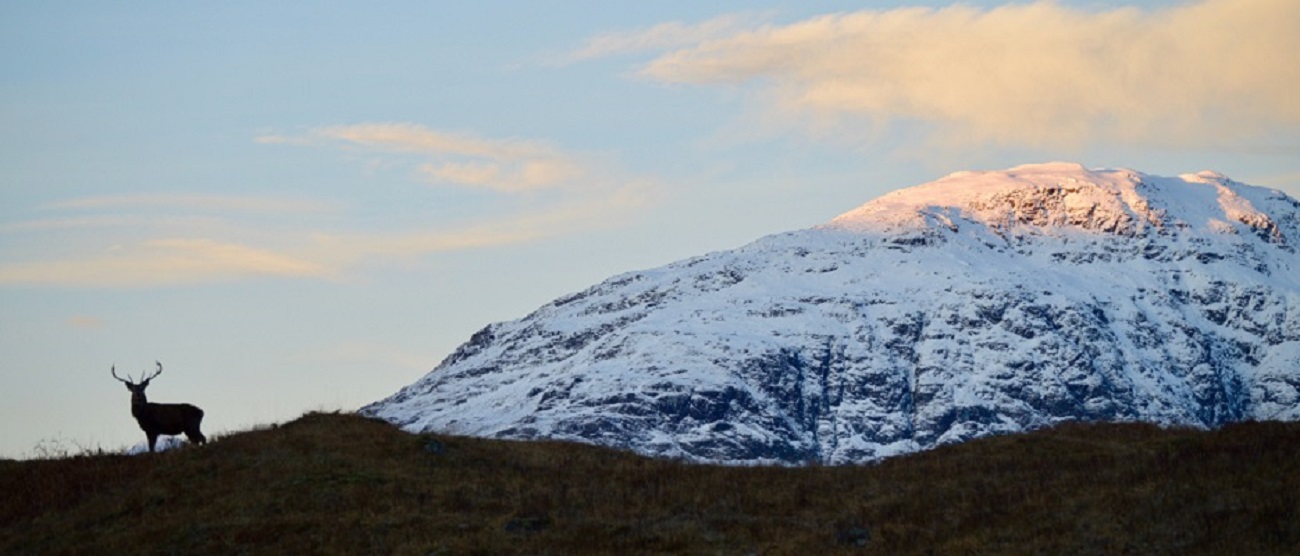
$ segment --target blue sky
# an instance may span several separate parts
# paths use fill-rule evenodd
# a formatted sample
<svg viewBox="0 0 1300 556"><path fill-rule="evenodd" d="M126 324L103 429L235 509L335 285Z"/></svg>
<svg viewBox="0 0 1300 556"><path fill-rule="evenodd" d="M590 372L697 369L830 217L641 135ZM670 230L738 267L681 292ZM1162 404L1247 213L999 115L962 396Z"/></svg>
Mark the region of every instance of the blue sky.
<svg viewBox="0 0 1300 556"><path fill-rule="evenodd" d="M206 429L215 433L293 418L307 410L355 409L419 378L479 327L524 315L544 303L618 273L744 244L762 235L816 225L886 192L955 172L1061 159L1168 175L1209 169L1300 197L1300 67L1300 7L1290 0L948 4L944 2L434 2L334 3L9 2L0 8L0 457L27 456L40 443L117 449L140 440L124 389L109 377L109 365L136 375L162 360L166 372L149 388L152 401L191 401L207 410Z"/></svg>

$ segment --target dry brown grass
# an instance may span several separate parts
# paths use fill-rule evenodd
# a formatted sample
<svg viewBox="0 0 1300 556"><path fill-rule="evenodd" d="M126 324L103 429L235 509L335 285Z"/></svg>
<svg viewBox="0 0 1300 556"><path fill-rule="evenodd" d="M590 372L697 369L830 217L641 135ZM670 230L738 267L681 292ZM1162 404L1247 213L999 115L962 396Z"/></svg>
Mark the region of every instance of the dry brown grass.
<svg viewBox="0 0 1300 556"><path fill-rule="evenodd" d="M1030 434L987 439L861 467L745 468L687 465L569 443L530 443L405 434L384 423L351 415L313 413L286 425L233 435L203 446L139 457L100 455L38 461L0 461L0 554L17 554L753 554L1297 554L1300 545L1300 424L1250 423L1211 432L1166 430L1144 425L1069 425Z"/></svg>

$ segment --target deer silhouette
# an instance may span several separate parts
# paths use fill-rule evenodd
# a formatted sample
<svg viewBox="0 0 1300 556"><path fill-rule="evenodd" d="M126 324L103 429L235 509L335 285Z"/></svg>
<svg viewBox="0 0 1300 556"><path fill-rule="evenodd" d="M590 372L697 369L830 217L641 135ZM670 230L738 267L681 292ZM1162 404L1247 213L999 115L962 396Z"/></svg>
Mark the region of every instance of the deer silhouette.
<svg viewBox="0 0 1300 556"><path fill-rule="evenodd" d="M131 394L131 413L147 437L150 452L154 452L157 439L160 435L174 436L184 433L191 442L201 444L206 443L206 437L200 432L200 426L204 413L200 408L190 404L161 404L148 402L145 391L151 380L161 374L163 367L160 362L156 362L157 370L137 383L128 375L127 379L116 376L115 365L111 367L111 373L114 378L124 383Z"/></svg>

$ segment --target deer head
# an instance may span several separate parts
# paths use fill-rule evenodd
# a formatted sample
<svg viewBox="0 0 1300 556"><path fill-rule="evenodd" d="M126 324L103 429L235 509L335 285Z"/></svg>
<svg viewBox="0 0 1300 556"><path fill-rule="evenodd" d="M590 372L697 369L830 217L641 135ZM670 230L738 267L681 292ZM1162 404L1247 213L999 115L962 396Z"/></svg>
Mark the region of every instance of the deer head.
<svg viewBox="0 0 1300 556"><path fill-rule="evenodd" d="M124 383L126 387L132 394L132 405L141 405L147 403L147 399L145 394L145 390L148 386L151 380L161 374L163 368L160 362L156 361L157 370L144 378L138 382L134 381L130 375L125 379L116 375L114 364L111 368L111 373L114 378Z"/></svg>

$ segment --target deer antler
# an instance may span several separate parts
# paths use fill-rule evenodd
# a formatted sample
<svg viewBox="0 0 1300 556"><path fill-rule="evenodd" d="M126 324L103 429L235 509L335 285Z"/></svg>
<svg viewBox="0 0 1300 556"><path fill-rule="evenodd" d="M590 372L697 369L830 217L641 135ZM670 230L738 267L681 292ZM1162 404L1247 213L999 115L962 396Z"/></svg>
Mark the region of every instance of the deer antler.
<svg viewBox="0 0 1300 556"><path fill-rule="evenodd" d="M143 383L147 383L161 374L163 367L160 362L156 361L157 369L156 371L141 381Z"/></svg>
<svg viewBox="0 0 1300 556"><path fill-rule="evenodd" d="M117 376L115 372L115 363L111 368L111 373L114 378L124 383L128 384L132 384L131 381ZM129 374L128 377L129 379Z"/></svg>

